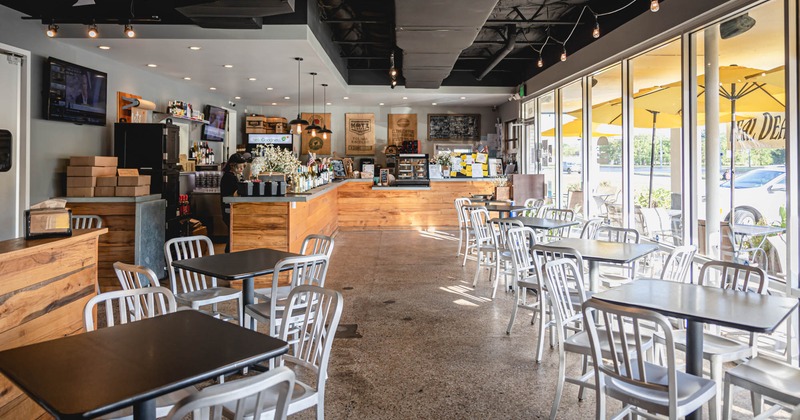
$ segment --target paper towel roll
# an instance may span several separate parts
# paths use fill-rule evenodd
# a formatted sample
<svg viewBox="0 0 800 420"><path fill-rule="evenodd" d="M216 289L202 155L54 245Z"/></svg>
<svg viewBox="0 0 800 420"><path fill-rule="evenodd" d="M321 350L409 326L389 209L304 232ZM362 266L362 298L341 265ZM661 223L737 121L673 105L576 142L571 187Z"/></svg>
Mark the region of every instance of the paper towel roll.
<svg viewBox="0 0 800 420"><path fill-rule="evenodd" d="M141 110L154 110L156 107L154 102L149 101L142 99L138 99L137 101L132 104L137 108Z"/></svg>

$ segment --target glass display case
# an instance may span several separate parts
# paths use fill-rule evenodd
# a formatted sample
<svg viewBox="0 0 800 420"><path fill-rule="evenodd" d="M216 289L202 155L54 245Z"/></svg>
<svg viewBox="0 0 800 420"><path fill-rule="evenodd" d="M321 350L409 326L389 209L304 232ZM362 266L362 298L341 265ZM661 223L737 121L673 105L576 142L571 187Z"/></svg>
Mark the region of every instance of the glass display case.
<svg viewBox="0 0 800 420"><path fill-rule="evenodd" d="M395 174L394 172L396 185L429 185L429 160L427 154L398 154L396 159Z"/></svg>

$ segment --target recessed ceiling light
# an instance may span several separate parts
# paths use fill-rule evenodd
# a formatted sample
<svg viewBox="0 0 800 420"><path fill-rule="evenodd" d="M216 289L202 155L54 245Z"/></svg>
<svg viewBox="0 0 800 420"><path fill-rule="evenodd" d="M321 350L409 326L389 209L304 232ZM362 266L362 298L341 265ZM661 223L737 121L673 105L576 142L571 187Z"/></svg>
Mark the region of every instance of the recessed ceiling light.
<svg viewBox="0 0 800 420"><path fill-rule="evenodd" d="M214 87L210 87L210 90L215 90L218 88Z"/></svg>
<svg viewBox="0 0 800 420"><path fill-rule="evenodd" d="M384 103L382 102L378 104L380 105L378 106L384 106Z"/></svg>
<svg viewBox="0 0 800 420"><path fill-rule="evenodd" d="M342 98L345 100L348 100L350 98L346 96Z"/></svg>
<svg viewBox="0 0 800 420"><path fill-rule="evenodd" d="M255 81L258 80L254 77L251 77L247 80L251 81Z"/></svg>
<svg viewBox="0 0 800 420"><path fill-rule="evenodd" d="M292 99L288 96L285 96L284 99L287 100Z"/></svg>
<svg viewBox="0 0 800 420"><path fill-rule="evenodd" d="M326 105L329 106L333 104L331 102L327 102Z"/></svg>
<svg viewBox="0 0 800 420"><path fill-rule="evenodd" d="M434 106L436 106L438 104L434 102L434 103L431 104Z"/></svg>
<svg viewBox="0 0 800 420"><path fill-rule="evenodd" d="M271 91L274 89L271 87L267 87L266 90Z"/></svg>
<svg viewBox="0 0 800 420"><path fill-rule="evenodd" d="M189 49L195 51L199 50L202 48L198 46L190 46Z"/></svg>
<svg viewBox="0 0 800 420"><path fill-rule="evenodd" d="M184 77L183 79L189 81L187 80L192 80L191 77Z"/></svg>
<svg viewBox="0 0 800 420"><path fill-rule="evenodd" d="M235 96L234 99L240 100L242 98L239 96Z"/></svg>
<svg viewBox="0 0 800 420"><path fill-rule="evenodd" d="M408 98L409 97L404 97L406 96L402 97L403 100L407 100Z"/></svg>
<svg viewBox="0 0 800 420"><path fill-rule="evenodd" d="M154 64L150 63L152 64L147 64L147 67L155 68L158 67L157 64Z"/></svg>
<svg viewBox="0 0 800 420"><path fill-rule="evenodd" d="M110 50L111 47L103 45L97 47L100 49L103 50Z"/></svg>
<svg viewBox="0 0 800 420"><path fill-rule="evenodd" d="M222 66L225 68L233 68L233 65L231 64L226 64Z"/></svg>
<svg viewBox="0 0 800 420"><path fill-rule="evenodd" d="M467 98L463 96L459 98L462 100L465 100Z"/></svg>
<svg viewBox="0 0 800 420"><path fill-rule="evenodd" d="M273 105L273 106L278 104L274 102L270 104Z"/></svg>

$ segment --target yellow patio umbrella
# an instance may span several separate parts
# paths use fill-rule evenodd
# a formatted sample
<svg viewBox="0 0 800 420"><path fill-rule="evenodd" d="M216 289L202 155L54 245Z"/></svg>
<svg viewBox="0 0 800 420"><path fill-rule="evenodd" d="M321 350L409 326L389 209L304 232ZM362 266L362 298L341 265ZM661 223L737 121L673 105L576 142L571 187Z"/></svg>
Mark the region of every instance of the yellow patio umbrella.
<svg viewBox="0 0 800 420"><path fill-rule="evenodd" d="M562 125L562 137L583 137L583 128L582 119L579 118ZM620 135L620 131L614 132L602 127L602 124L596 123L592 123L592 136L595 137ZM551 137L555 136L555 128L552 128L541 133L542 136Z"/></svg>

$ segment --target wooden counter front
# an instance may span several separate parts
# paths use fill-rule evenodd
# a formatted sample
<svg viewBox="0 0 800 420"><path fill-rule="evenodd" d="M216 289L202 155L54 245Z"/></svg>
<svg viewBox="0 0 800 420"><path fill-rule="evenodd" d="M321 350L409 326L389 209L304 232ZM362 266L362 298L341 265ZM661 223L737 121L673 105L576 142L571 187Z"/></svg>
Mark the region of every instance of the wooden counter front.
<svg viewBox="0 0 800 420"><path fill-rule="evenodd" d="M72 237L31 240L17 239L0 242L0 350L9 349L83 332L83 309L88 300L96 294L98 261L98 239L107 229L75 230ZM45 414L43 409L4 377L0 375L0 418L34 419Z"/></svg>

